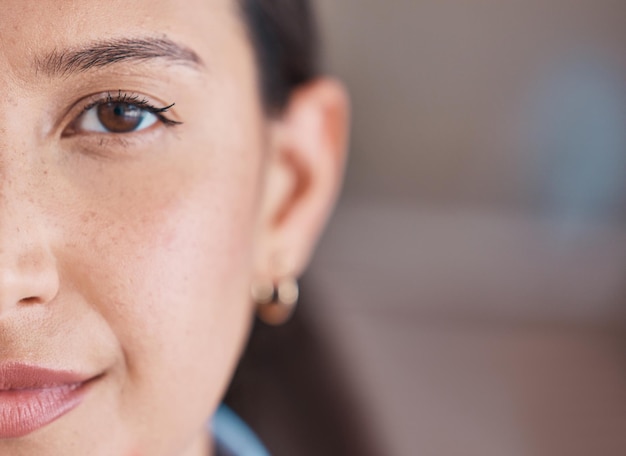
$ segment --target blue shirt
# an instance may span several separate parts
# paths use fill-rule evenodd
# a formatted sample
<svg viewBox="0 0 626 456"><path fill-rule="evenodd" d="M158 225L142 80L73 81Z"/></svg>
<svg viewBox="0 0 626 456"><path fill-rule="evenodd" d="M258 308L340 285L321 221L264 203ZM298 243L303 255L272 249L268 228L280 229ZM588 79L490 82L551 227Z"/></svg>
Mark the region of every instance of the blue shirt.
<svg viewBox="0 0 626 456"><path fill-rule="evenodd" d="M215 452L216 456L270 456L269 454L259 439L255 434L231 409L222 404L218 409L213 417L211 424L211 429L215 443Z"/></svg>

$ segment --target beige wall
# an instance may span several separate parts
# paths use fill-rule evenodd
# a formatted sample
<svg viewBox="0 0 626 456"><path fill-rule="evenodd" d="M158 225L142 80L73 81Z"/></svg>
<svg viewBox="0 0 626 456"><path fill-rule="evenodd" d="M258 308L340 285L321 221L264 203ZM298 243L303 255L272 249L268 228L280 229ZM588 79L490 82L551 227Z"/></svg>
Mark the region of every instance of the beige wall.
<svg viewBox="0 0 626 456"><path fill-rule="evenodd" d="M574 456L626 454L626 378L624 374L626 245L626 227L605 217L624 214L626 171L626 1L618 0L318 0L327 39L328 68L347 82L354 99L354 138L345 198L319 249L306 282L317 290L319 315L353 379L385 450L384 455L459 456Z"/></svg>
<svg viewBox="0 0 626 456"><path fill-rule="evenodd" d="M597 55L617 66L626 67L626 2L617 0L318 0L326 36L328 68L346 81L353 93L355 110L354 143L347 189L349 195L382 195L430 203L436 202L499 205L528 208L532 201L536 166L532 152L523 141L524 104L551 65L571 53Z"/></svg>

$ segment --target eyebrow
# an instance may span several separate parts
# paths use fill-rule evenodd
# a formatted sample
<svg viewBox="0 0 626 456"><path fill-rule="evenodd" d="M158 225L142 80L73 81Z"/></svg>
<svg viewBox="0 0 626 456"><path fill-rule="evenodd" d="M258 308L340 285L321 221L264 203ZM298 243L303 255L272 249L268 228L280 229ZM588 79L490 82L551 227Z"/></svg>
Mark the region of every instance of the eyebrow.
<svg viewBox="0 0 626 456"><path fill-rule="evenodd" d="M93 69L105 67L123 62L135 63L162 59L172 63L199 68L205 65L200 58L194 51L167 38L121 38L96 42L80 48L60 50L56 50L35 59L35 68L38 74L42 73L51 77L57 77L68 76L75 73L82 73Z"/></svg>

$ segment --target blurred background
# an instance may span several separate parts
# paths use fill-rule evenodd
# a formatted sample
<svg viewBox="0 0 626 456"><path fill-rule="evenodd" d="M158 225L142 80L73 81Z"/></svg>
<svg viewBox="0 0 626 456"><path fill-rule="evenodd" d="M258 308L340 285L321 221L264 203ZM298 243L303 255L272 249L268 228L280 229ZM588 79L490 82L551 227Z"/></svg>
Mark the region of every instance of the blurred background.
<svg viewBox="0 0 626 456"><path fill-rule="evenodd" d="M304 283L315 296L315 316L359 399L359 412L386 455L499 455L626 455L626 216L626 2L617 0L318 0L328 70L345 81L353 96L353 139L344 195Z"/></svg>

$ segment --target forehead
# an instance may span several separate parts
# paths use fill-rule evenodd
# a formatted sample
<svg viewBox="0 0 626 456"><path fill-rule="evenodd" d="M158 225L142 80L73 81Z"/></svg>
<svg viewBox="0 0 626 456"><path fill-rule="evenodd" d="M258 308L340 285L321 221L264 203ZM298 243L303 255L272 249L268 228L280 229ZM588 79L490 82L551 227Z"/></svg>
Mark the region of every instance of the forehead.
<svg viewBox="0 0 626 456"><path fill-rule="evenodd" d="M245 39L245 31L234 0L135 0L131 1L109 0L105 2L98 0L3 0L0 18L0 66L22 75L32 69L34 62L61 50L79 48L91 43L128 38L142 37L166 38L194 52L205 62L212 62L218 55L240 52L241 44Z"/></svg>

